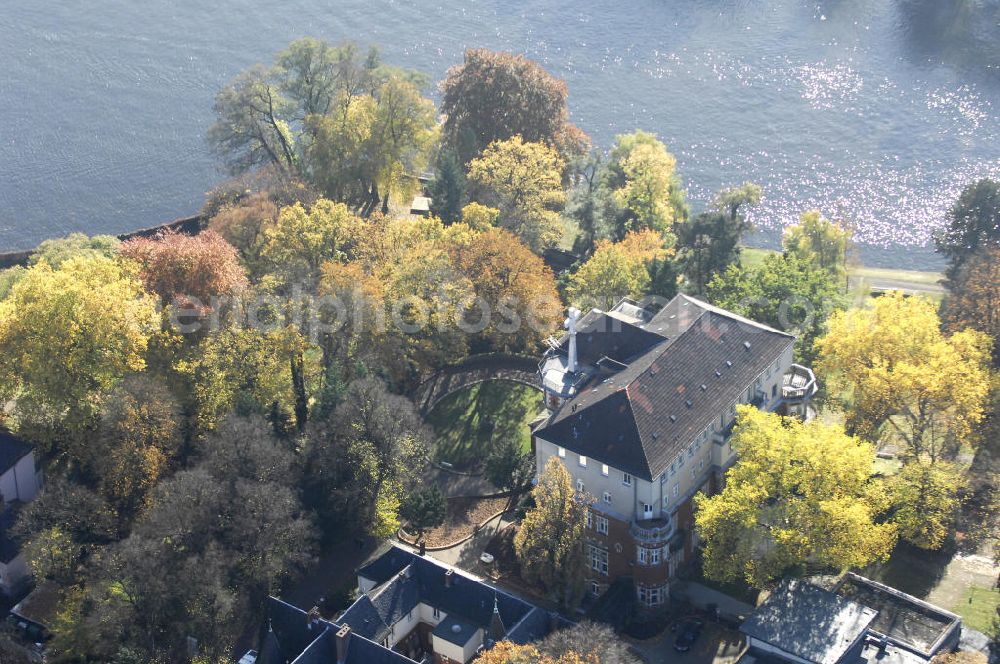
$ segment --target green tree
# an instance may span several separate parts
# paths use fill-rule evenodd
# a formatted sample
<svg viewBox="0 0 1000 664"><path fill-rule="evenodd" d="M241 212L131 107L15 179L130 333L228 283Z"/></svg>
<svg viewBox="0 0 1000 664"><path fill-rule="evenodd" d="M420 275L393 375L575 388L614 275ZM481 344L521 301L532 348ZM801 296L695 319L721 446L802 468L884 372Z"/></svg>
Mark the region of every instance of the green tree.
<svg viewBox="0 0 1000 664"><path fill-rule="evenodd" d="M430 212L447 224L454 223L462 218L462 209L466 203L466 189L465 174L458 159L451 150L442 149L439 153L437 161L435 178L430 191L431 201Z"/></svg>
<svg viewBox="0 0 1000 664"><path fill-rule="evenodd" d="M988 335L992 341L993 368L1000 368L1000 299L1000 247L988 246L979 249L965 260L952 279L946 283L948 291L941 305L941 317L947 331L956 332L966 328L978 330Z"/></svg>
<svg viewBox="0 0 1000 664"><path fill-rule="evenodd" d="M563 232L560 216L557 211L563 204L565 198L561 183L562 160L553 149L541 143L524 142L519 135L509 139L491 143L479 158L473 160L469 165L468 179L473 188L473 198L478 202L500 210L499 223L519 237L537 253L554 245Z"/></svg>
<svg viewBox="0 0 1000 664"><path fill-rule="evenodd" d="M796 357L803 362L810 365L816 357L815 342L824 329L826 320L833 311L844 308L845 303L840 285L831 273L792 255L769 254L759 266L753 268L731 265L722 274L716 274L709 283L705 292L707 299L715 305L742 315L756 321L796 335Z"/></svg>
<svg viewBox="0 0 1000 664"><path fill-rule="evenodd" d="M552 76L536 63L520 55L483 49L467 49L463 64L450 68L441 86L442 96L441 111L445 117L443 132L446 143L455 153L462 164L467 164L490 144L520 136L525 142L544 143L557 150L563 160L568 161L584 153L588 142L586 135L568 121L567 99L568 91L565 82Z"/></svg>
<svg viewBox="0 0 1000 664"><path fill-rule="evenodd" d="M142 370L145 365L144 356L150 336L158 326L158 316L153 298L146 294L137 278L133 265L102 257L75 257L67 260L56 270L45 261L31 267L13 287L9 296L0 303L0 346L5 350L0 356L0 398L16 400L16 413L20 419L59 424L77 431L89 424L100 407L103 395L115 387L127 373Z"/></svg>
<svg viewBox="0 0 1000 664"><path fill-rule="evenodd" d="M666 236L668 244L672 244L671 226L687 218L687 210L683 188L676 170L676 160L653 134L641 131L617 136L607 162L601 173L600 192L603 221L600 225L609 229L611 239L622 240L629 231L654 230Z"/></svg>
<svg viewBox="0 0 1000 664"><path fill-rule="evenodd" d="M285 284L298 284L311 287L317 282L321 265L325 262L343 260L345 247L356 239L362 223L343 203L338 203L325 199L321 199L308 209L298 204L281 209L276 221L264 229L261 256L272 272Z"/></svg>
<svg viewBox="0 0 1000 664"><path fill-rule="evenodd" d="M962 445L977 443L976 428L982 418L989 389L988 356L990 341L983 333L967 329L948 336L942 332L935 306L925 298L907 297L897 292L877 299L872 307L833 313L829 320L827 333L817 341L820 371L832 389L845 392L848 396L846 424L849 431L873 441L885 436L899 443L907 457L952 460Z"/></svg>
<svg viewBox="0 0 1000 664"><path fill-rule="evenodd" d="M929 463L918 459L904 465L901 471L890 479L889 487L893 508L892 520L898 527L901 538L921 548L934 550L941 547L950 533L960 505L958 494L965 483L960 472L947 462Z"/></svg>
<svg viewBox="0 0 1000 664"><path fill-rule="evenodd" d="M530 485L534 477L535 466L534 455L524 450L519 439L515 436L505 436L496 441L486 454L484 468L484 477L497 488L510 494L507 506L507 511L513 506L518 498Z"/></svg>
<svg viewBox="0 0 1000 664"><path fill-rule="evenodd" d="M281 93L280 85L272 80L270 72L258 65L240 74L216 95L214 110L218 118L209 130L208 139L214 150L224 161L232 173L240 173L259 166L272 165L289 172L300 172L296 138L289 120L295 113L295 105Z"/></svg>
<svg viewBox="0 0 1000 664"><path fill-rule="evenodd" d="M846 256L851 234L849 230L840 224L823 218L818 210L801 213L799 224L787 227L782 240L783 247L787 253L828 272L841 284L846 278Z"/></svg>
<svg viewBox="0 0 1000 664"><path fill-rule="evenodd" d="M443 524L447 515L447 498L438 486L434 485L428 488L418 490L409 494L401 503L399 507L399 517L407 522L412 529L416 531L417 539L422 539L425 532Z"/></svg>
<svg viewBox="0 0 1000 664"><path fill-rule="evenodd" d="M842 428L815 420L804 423L743 405L738 407L737 421L731 442L739 458L727 474L724 490L711 497L696 495L696 527L704 542L704 573L710 578L728 582L741 578L759 588L793 568L810 562L841 570L886 560L896 541L896 526L876 523L885 501L872 481L874 447L844 434Z"/></svg>
<svg viewBox="0 0 1000 664"><path fill-rule="evenodd" d="M533 492L535 507L529 510L515 536L514 545L524 579L530 583L537 583L564 609L573 607L582 595L583 572L585 563L584 541L586 512L589 508L586 497L578 495L572 485L572 478L558 459L553 457L548 462Z"/></svg>
<svg viewBox="0 0 1000 664"><path fill-rule="evenodd" d="M42 262L46 263L54 269L59 269L69 258L114 258L118 253L122 242L112 236L104 235L88 236L81 233L73 233L64 238L48 239L41 242L31 255L29 259L29 265L36 265Z"/></svg>
<svg viewBox="0 0 1000 664"><path fill-rule="evenodd" d="M598 307L609 309L623 297L640 298L648 293L651 282L651 270L654 261L665 259L669 254L663 246L663 237L654 230L628 234L621 242L599 241L592 256L571 275L567 289L569 298L583 308Z"/></svg>
<svg viewBox="0 0 1000 664"><path fill-rule="evenodd" d="M25 543L23 554L36 580L50 580L62 584L71 584L75 578L76 567L79 557L79 545L74 542L70 534L57 525L36 534Z"/></svg>
<svg viewBox="0 0 1000 664"><path fill-rule="evenodd" d="M983 246L1000 244L1000 183L989 179L982 179L966 187L950 211L948 226L935 239L937 251L946 257L949 263L945 273L948 280L955 278L966 259Z"/></svg>
<svg viewBox="0 0 1000 664"><path fill-rule="evenodd" d="M390 394L378 380L363 378L350 383L334 413L325 420L314 420L307 430L302 491L306 505L316 511L327 538L342 537L344 531L383 537L391 535L398 526L399 496L413 492L421 484L428 461L428 434L412 402L402 397Z"/></svg>

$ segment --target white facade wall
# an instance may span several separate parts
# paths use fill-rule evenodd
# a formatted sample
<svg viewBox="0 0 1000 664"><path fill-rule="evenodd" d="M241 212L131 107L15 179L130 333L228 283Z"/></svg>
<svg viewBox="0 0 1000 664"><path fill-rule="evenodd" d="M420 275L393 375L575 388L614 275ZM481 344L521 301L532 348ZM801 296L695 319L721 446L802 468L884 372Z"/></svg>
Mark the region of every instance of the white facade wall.
<svg viewBox="0 0 1000 664"><path fill-rule="evenodd" d="M7 595L13 594L26 580L30 573L28 566L23 554L19 554L12 560L6 564L0 562L0 592Z"/></svg>
<svg viewBox="0 0 1000 664"><path fill-rule="evenodd" d="M36 472L33 452L29 452L26 456L22 457L14 466L0 476L0 493L6 503L16 500L27 502L35 497L39 489L39 478Z"/></svg>

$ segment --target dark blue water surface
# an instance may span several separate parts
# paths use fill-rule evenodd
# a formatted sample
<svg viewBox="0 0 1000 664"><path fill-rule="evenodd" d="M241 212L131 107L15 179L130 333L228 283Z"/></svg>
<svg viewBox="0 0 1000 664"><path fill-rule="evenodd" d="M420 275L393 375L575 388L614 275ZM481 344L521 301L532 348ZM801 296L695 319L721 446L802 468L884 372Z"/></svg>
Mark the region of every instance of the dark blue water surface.
<svg viewBox="0 0 1000 664"><path fill-rule="evenodd" d="M304 35L381 44L387 61L424 70L438 80L469 45L521 51L569 81L572 119L604 146L617 134L641 128L656 132L675 154L696 209L719 187L751 179L764 185L764 199L753 220L766 231L757 240L773 242L778 229L809 207L853 220L868 263L905 267L937 266L927 242L961 187L978 176L1000 177L1000 11L997 0L616 0L436 0L422 3L387 0L197 0L3 0L0 17L0 250L28 248L45 238L70 232L119 233L197 211L205 192L223 178L204 141L215 91L245 66L266 61L291 40Z"/></svg>

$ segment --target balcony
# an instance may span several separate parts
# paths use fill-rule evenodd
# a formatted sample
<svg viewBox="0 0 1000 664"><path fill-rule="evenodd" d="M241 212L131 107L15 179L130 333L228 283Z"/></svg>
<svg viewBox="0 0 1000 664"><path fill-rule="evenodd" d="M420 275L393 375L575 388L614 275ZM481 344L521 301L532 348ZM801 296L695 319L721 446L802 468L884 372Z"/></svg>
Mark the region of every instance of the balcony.
<svg viewBox="0 0 1000 664"><path fill-rule="evenodd" d="M633 521L630 525L630 534L635 540L646 543L658 543L665 542L674 534L675 530L672 520L665 517L651 519L645 519L637 521Z"/></svg>
<svg viewBox="0 0 1000 664"><path fill-rule="evenodd" d="M788 373L783 376L782 383L782 399L786 402L801 402L809 399L817 392L818 388L815 375L811 369L797 364L792 364Z"/></svg>

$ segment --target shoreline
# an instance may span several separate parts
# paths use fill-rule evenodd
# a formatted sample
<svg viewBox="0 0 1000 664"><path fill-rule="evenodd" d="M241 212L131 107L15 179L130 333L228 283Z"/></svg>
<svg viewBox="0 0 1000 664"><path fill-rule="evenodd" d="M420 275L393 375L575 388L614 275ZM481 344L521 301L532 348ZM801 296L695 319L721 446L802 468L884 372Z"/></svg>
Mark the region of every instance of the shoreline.
<svg viewBox="0 0 1000 664"><path fill-rule="evenodd" d="M196 234L201 230L202 214L197 214L184 217L180 217L164 223L142 228L126 233L116 235L117 239L124 241L139 237L149 237L166 230L174 230L186 234ZM9 252L0 252L0 270L26 265L41 243L32 249Z"/></svg>

